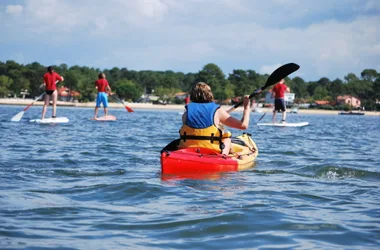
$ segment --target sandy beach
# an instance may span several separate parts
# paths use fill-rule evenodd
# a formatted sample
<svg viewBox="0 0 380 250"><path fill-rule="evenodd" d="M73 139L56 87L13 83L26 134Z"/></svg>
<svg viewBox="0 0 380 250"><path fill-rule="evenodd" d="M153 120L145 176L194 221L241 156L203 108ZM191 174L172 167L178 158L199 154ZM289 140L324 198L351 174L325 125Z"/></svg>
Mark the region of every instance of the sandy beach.
<svg viewBox="0 0 380 250"><path fill-rule="evenodd" d="M167 105L156 105L149 103L130 103L124 102L127 106L133 109L166 110L184 110L184 105L169 104ZM26 106L33 102L33 99L9 98L0 98L0 105L15 105ZM297 114L319 114L334 115L338 115L340 111L336 110L309 109L299 109ZM79 103L68 102L58 101L57 106L77 107L94 108L95 106L95 102ZM109 105L110 108L124 108L123 104L110 102ZM365 115L374 116L379 116L380 114L379 112L369 111L364 111ZM270 108L261 108L261 113L270 112L273 110ZM40 101L36 101L33 105L38 106L42 106L44 102ZM224 105L221 107L227 110L233 106ZM240 106L236 111L238 112L243 110Z"/></svg>

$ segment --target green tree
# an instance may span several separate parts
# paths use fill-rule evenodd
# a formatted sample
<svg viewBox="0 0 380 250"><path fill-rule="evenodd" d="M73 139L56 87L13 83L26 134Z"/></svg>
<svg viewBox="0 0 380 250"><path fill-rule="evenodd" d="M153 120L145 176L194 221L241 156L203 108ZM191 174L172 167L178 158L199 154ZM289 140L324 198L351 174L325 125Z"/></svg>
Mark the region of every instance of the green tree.
<svg viewBox="0 0 380 250"><path fill-rule="evenodd" d="M155 91L155 95L159 96L161 100L173 100L173 97L174 99L176 93L181 92L181 89L175 88L169 88L158 87Z"/></svg>
<svg viewBox="0 0 380 250"><path fill-rule="evenodd" d="M328 94L328 93L327 89L321 86L317 86L315 89L314 94L314 100L325 100L329 99Z"/></svg>
<svg viewBox="0 0 380 250"><path fill-rule="evenodd" d="M212 89L216 89L221 88L225 85L225 76L221 69L215 64L211 63L205 65L202 70L198 72L198 80L207 83Z"/></svg>
<svg viewBox="0 0 380 250"><path fill-rule="evenodd" d="M21 69L13 69L9 71L9 78L10 76L13 80L13 82L10 88L11 93L17 96L20 95L21 91L24 90L29 90L30 88L30 84L29 80L25 78L22 74Z"/></svg>
<svg viewBox="0 0 380 250"><path fill-rule="evenodd" d="M301 98L307 98L308 96L307 85L305 81L300 77L294 77L292 81L293 83L290 89L291 91L291 92L295 93L296 98L300 99Z"/></svg>
<svg viewBox="0 0 380 250"><path fill-rule="evenodd" d="M196 84L197 80L197 74L193 73L189 73L185 75L182 83L181 84L181 89L185 91L185 92L189 92L194 84Z"/></svg>
<svg viewBox="0 0 380 250"><path fill-rule="evenodd" d="M374 82L376 79L378 75L377 71L373 69L366 69L362 71L361 74L362 79L367 81Z"/></svg>
<svg viewBox="0 0 380 250"><path fill-rule="evenodd" d="M375 81L373 85L374 99L378 99L380 102L380 76L378 76Z"/></svg>
<svg viewBox="0 0 380 250"><path fill-rule="evenodd" d="M228 81L233 85L237 87L236 91L236 95L241 96L242 96L247 92L250 90L249 82L247 73L245 70L237 69L236 68L228 77Z"/></svg>
<svg viewBox="0 0 380 250"><path fill-rule="evenodd" d="M331 82L328 78L324 77L323 78L319 78L321 79L317 81L318 86L321 86L325 88L328 88L331 83Z"/></svg>
<svg viewBox="0 0 380 250"><path fill-rule="evenodd" d="M72 70L71 70L67 72L64 78L64 82L65 86L72 90L77 90L78 88L78 81L81 77L79 72ZM94 81L92 82L95 82L95 78ZM94 84L93 85L94 87Z"/></svg>
<svg viewBox="0 0 380 250"><path fill-rule="evenodd" d="M211 63L205 65L202 70L198 72L198 81L201 81L207 83L211 88L213 93L216 100L224 100L228 98L228 94L225 91L228 82L225 78L225 76L221 69L215 64Z"/></svg>
<svg viewBox="0 0 380 250"><path fill-rule="evenodd" d="M307 89L309 96L313 97L312 96L314 95L315 91L315 90L318 86L318 83L316 82L309 82L307 85Z"/></svg>
<svg viewBox="0 0 380 250"><path fill-rule="evenodd" d="M359 80L359 78L353 73L349 73L349 74L344 77L344 78L346 82L350 82Z"/></svg>
<svg viewBox="0 0 380 250"><path fill-rule="evenodd" d="M235 95L235 89L236 87L228 81L227 81L224 87L225 98L222 100L233 98Z"/></svg>
<svg viewBox="0 0 380 250"><path fill-rule="evenodd" d="M9 89L12 84L13 84L13 80L10 78L4 75L1 75L0 78L0 96L3 97L8 97L9 92L10 93Z"/></svg>
<svg viewBox="0 0 380 250"><path fill-rule="evenodd" d="M134 101L138 100L141 96L143 92L143 89L131 80L121 79L123 80L119 80L116 84L116 93L122 98L129 99L133 101Z"/></svg>
<svg viewBox="0 0 380 250"><path fill-rule="evenodd" d="M343 84L342 80L341 80L337 78L333 81L331 83L329 91L329 95L331 96L333 100L336 100L337 96L341 95L343 88Z"/></svg>

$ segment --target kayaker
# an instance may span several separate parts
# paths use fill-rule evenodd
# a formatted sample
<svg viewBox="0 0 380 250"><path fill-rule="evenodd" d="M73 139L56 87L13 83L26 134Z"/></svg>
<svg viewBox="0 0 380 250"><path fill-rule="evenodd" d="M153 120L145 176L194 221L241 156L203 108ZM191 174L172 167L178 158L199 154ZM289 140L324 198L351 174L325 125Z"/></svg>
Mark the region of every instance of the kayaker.
<svg viewBox="0 0 380 250"><path fill-rule="evenodd" d="M49 66L47 69L47 73L44 74L43 79L43 86L41 87L45 87L44 104L43 106L41 119L42 121L45 117L46 111L47 111L47 107L49 104L50 100L52 100L53 104L52 118L56 118L56 106L58 93L56 85L57 80L58 81L64 81L64 78L54 71L54 70L53 66Z"/></svg>
<svg viewBox="0 0 380 250"><path fill-rule="evenodd" d="M244 109L241 121L233 117L218 105L214 103L214 99L210 86L203 82L199 82L193 86L190 95L191 102L186 106L186 110L182 117L183 125L180 130L180 137L179 148L199 147L212 149L219 153L225 154L229 154L231 146L231 133L228 131L222 128L221 124L234 128L244 130L248 128L250 116L250 101L248 96L245 96L243 100L243 105Z"/></svg>
<svg viewBox="0 0 380 250"><path fill-rule="evenodd" d="M95 110L94 119L96 119L98 114L98 110L102 103L103 105L104 111L104 115L107 116L108 114L108 100L107 93L111 94L112 90L111 89L104 73L100 73L98 76L98 80L95 81L95 88L97 89L98 93L97 93Z"/></svg>
<svg viewBox="0 0 380 250"><path fill-rule="evenodd" d="M282 79L272 88L272 97L275 98L274 102L274 106L272 122L275 123L276 121L276 112L282 111L282 123L285 123L286 121L286 106L284 96L285 96L285 92L290 92L289 86L285 85L285 81L286 80Z"/></svg>

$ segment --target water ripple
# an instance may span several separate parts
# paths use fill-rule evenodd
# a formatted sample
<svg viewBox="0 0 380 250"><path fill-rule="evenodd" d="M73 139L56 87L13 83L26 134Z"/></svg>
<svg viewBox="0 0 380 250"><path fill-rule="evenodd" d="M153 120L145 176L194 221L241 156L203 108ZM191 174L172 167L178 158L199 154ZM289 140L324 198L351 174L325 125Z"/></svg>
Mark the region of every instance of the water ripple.
<svg viewBox="0 0 380 250"><path fill-rule="evenodd" d="M0 249L7 249L244 249L268 249L272 248L301 249L377 249L380 244L380 185L379 156L380 124L378 117L357 117L302 115L289 115L288 121L309 121L311 125L303 128L256 127L252 122L247 132L251 132L260 152L254 168L248 171L235 173L223 173L200 176L161 176L159 155L160 149L177 136L181 122L178 111L161 111L137 110L131 114L122 109L111 109L110 113L118 117L118 122L100 123L89 120L94 109L59 107L59 115L70 117L70 123L62 126L45 126L28 123L28 119L39 117L41 107L31 107L19 123L9 121L10 117L19 112L21 107L0 106L0 128L2 132L0 160ZM242 132L232 129L234 136ZM233 116L241 117L236 111Z"/></svg>

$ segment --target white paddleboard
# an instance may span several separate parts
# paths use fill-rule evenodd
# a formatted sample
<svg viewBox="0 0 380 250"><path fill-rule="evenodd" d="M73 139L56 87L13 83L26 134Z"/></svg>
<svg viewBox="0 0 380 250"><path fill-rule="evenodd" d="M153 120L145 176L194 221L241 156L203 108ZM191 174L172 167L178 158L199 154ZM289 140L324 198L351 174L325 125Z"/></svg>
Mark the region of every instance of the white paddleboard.
<svg viewBox="0 0 380 250"><path fill-rule="evenodd" d="M54 118L46 118L42 120L40 119L35 119L28 121L30 122L43 124L47 124L64 123L68 123L69 121L70 120L66 117L58 117Z"/></svg>
<svg viewBox="0 0 380 250"><path fill-rule="evenodd" d="M95 118L96 119L92 118L92 120L99 121L116 121L116 117L112 115L106 115L108 116L103 116Z"/></svg>
<svg viewBox="0 0 380 250"><path fill-rule="evenodd" d="M309 125L309 122L300 122L298 123L259 123L256 125L261 126L269 126L286 127L300 127Z"/></svg>

